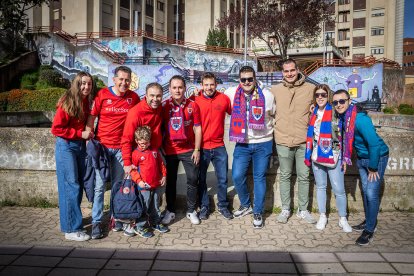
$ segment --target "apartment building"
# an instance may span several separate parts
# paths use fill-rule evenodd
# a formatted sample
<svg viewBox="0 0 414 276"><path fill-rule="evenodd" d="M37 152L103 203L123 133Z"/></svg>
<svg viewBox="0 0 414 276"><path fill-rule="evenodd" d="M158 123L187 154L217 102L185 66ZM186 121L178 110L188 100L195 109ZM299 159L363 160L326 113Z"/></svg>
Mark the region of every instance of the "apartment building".
<svg viewBox="0 0 414 276"><path fill-rule="evenodd" d="M402 63L402 49L404 21L404 0L337 0L335 3L335 22L334 26L328 26L325 32L325 36L331 39L334 43L342 52L345 58L354 59L363 58L371 55L377 58L387 58Z"/></svg>
<svg viewBox="0 0 414 276"><path fill-rule="evenodd" d="M405 72L406 75L414 75L414 38L404 38L403 47L403 68Z"/></svg>

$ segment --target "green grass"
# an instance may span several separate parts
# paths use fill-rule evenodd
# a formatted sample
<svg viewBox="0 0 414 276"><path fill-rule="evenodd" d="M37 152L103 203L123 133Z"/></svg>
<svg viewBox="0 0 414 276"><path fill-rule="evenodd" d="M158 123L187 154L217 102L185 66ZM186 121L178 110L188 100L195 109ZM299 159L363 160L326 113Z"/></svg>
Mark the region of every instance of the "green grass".
<svg viewBox="0 0 414 276"><path fill-rule="evenodd" d="M22 203L18 203L14 201L6 199L7 200L0 201L0 207L25 207L44 208L57 208L58 206L59 205L49 202L47 199L43 198L32 198Z"/></svg>

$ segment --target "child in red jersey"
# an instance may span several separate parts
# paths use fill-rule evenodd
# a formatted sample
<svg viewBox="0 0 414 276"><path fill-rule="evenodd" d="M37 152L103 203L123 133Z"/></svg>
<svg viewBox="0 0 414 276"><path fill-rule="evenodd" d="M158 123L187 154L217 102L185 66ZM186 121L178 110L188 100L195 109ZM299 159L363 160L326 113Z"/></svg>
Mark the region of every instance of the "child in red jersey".
<svg viewBox="0 0 414 276"><path fill-rule="evenodd" d="M151 130L149 126L144 126L142 127L138 127L134 134L137 147L132 154L132 164L137 167L131 171L131 176L133 181L138 184L141 194L147 209L148 219L145 214L137 220L134 232L144 238L149 238L153 236L153 233L148 230L145 226L147 219L152 229L164 233L169 231L168 227L161 224L160 211L159 206L161 194L161 187L165 185L166 179L166 168L159 150L154 149L150 146L151 136Z"/></svg>

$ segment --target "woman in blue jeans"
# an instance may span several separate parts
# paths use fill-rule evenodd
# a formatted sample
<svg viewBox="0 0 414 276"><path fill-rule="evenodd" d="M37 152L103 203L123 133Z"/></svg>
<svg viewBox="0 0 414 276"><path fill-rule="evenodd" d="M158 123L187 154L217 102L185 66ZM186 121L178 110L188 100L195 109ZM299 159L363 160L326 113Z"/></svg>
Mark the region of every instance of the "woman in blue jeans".
<svg viewBox="0 0 414 276"><path fill-rule="evenodd" d="M315 87L314 94L316 106L310 119L308 129L305 156L305 162L308 166L312 166L313 172L315 178L317 193L317 200L320 217L315 227L319 230L325 229L328 220L326 214L326 199L327 179L328 175L336 200L336 204L340 218L338 224L341 229L345 232L352 232L352 228L347 221L347 200L344 185L344 171L341 161L341 140L337 121L334 115L334 111L328 101L330 97L330 90L327 85L322 84Z"/></svg>
<svg viewBox="0 0 414 276"><path fill-rule="evenodd" d="M368 244L373 239L373 235L376 227L380 201L380 190L389 155L389 149L380 136L377 134L370 118L365 111L359 111L356 115L354 134L354 140L353 144L357 154L357 164L359 171L362 185L363 201L365 213L365 220L360 224L352 227L356 231L362 232L360 237L356 240L356 244L363 246ZM333 98L333 103L336 103L335 108L336 112L341 115L345 113L349 107L350 103L349 95L346 90L340 93L336 92Z"/></svg>
<svg viewBox="0 0 414 276"><path fill-rule="evenodd" d="M92 88L94 88L92 75L84 72L79 72L72 82L71 86L59 100L57 106L56 114L54 118L51 130L52 134L56 136L56 147L55 151L57 180L58 186L59 203L60 223L61 231L65 233L65 238L69 240L80 241L90 240L90 236L83 232L82 215L80 206L83 192L83 180L85 169L85 161L86 155L85 144L85 140L93 137L93 133L89 130L85 130L85 125L90 109L90 104L93 98Z"/></svg>

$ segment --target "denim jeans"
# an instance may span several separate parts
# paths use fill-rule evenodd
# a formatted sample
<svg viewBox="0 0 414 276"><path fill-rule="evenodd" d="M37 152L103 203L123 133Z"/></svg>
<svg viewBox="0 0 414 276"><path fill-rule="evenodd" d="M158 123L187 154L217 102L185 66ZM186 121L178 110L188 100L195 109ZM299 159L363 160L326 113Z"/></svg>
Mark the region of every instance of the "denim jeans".
<svg viewBox="0 0 414 276"><path fill-rule="evenodd" d="M162 187L157 187L157 188L150 191L151 190L141 190L140 192L143 200L148 211L148 218L146 213L144 213L141 217L136 220L136 225L141 228L144 227L148 220L149 224L154 226L159 224L161 220L160 215L161 215L160 206L160 202L162 194Z"/></svg>
<svg viewBox="0 0 414 276"><path fill-rule="evenodd" d="M104 194L106 190L106 183L103 182L98 169L96 171L95 183L94 192L94 197L92 209L92 223L99 223L102 221L104 204ZM122 150L118 149L106 148L106 152L107 152L110 163L111 188L115 183L122 181L124 176L123 161L121 151Z"/></svg>
<svg viewBox="0 0 414 276"><path fill-rule="evenodd" d="M379 179L372 181L368 181L368 171L369 159L358 159L357 164L361 180L363 196L363 201L365 213L366 223L365 230L370 232L374 232L376 226L379 209L380 199L380 190L388 160L389 155L380 157L378 168Z"/></svg>
<svg viewBox="0 0 414 276"><path fill-rule="evenodd" d="M344 174L341 168L341 160L339 160L335 168L329 168L312 162L312 167L316 185L316 191L319 213L326 213L326 198L327 180L328 175L329 177L332 189L335 195L336 201L336 206L340 217L346 217L347 200L346 195L344 184Z"/></svg>
<svg viewBox="0 0 414 276"><path fill-rule="evenodd" d="M282 209L290 210L291 200L291 178L293 170L293 166L295 162L298 187L298 207L300 211L304 211L308 209L309 197L309 167L304 163L306 144L302 144L299 146L293 147L289 147L281 145L276 145L278 155L280 172L280 192L282 205Z"/></svg>
<svg viewBox="0 0 414 276"><path fill-rule="evenodd" d="M233 182L240 201L241 206L245 207L249 207L251 204L249 192L247 185L247 174L250 163L252 160L253 172L253 179L254 185L253 194L254 192L253 211L254 214L262 214L264 210L264 206L266 189L266 174L273 148L273 141L267 141L269 142L247 144L245 143L236 143L233 157L232 174Z"/></svg>
<svg viewBox="0 0 414 276"><path fill-rule="evenodd" d="M167 210L171 212L176 212L176 195L177 175L179 163L181 161L183 165L186 175L187 179L187 212L191 213L196 209L198 188L197 186L198 182L199 166L194 164L191 158L193 151L188 152L176 155L165 155L167 172L166 194Z"/></svg>
<svg viewBox="0 0 414 276"><path fill-rule="evenodd" d="M228 162L228 156L225 146L215 148L211 149L203 149L201 155L200 163L199 182L199 194L201 206L209 208L209 199L207 191L207 185L206 181L208 168L211 160L214 167L215 173L217 180L217 186L218 208L227 208L229 204L227 200L227 188L228 180L227 182Z"/></svg>
<svg viewBox="0 0 414 276"><path fill-rule="evenodd" d="M83 227L82 224L82 215L80 205L82 200L83 190L83 179L85 171L86 148L84 140L68 140L58 137L57 136L55 154L59 201L60 227L62 232L67 233L81 231Z"/></svg>

